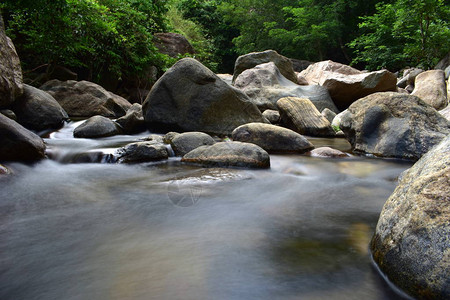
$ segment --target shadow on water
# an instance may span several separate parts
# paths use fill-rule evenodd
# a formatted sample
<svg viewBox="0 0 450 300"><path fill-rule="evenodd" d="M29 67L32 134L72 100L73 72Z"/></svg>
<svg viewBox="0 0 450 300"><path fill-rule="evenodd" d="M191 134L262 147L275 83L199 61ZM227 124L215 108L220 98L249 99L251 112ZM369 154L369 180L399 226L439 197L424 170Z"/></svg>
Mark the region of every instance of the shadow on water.
<svg viewBox="0 0 450 300"><path fill-rule="evenodd" d="M0 299L400 299L386 284L372 267L367 248L383 204L395 187L397 176L411 164L402 162L355 157L341 160L312 158L296 155L272 155L270 170L206 169L182 164L176 159L156 164L121 165L117 164L65 164L47 160L33 166L11 164L14 175L0 179ZM55 151L71 151L70 137L55 138L49 143ZM83 149L106 148L99 141ZM134 137L115 137L121 143Z"/></svg>

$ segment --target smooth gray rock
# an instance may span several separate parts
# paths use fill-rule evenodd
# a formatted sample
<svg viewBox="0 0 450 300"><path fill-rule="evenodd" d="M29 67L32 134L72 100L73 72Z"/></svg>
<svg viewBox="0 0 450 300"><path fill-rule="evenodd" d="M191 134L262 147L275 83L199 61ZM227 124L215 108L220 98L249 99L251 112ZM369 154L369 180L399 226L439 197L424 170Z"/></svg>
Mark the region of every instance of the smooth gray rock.
<svg viewBox="0 0 450 300"><path fill-rule="evenodd" d="M165 134L163 138L163 142L167 144L170 144L173 139L174 138L181 133L175 132L169 132Z"/></svg>
<svg viewBox="0 0 450 300"><path fill-rule="evenodd" d="M46 147L43 140L39 136L28 130L18 123L1 114L0 115L0 161L36 161L45 158L45 151Z"/></svg>
<svg viewBox="0 0 450 300"><path fill-rule="evenodd" d="M19 58L15 49L14 45L9 37L6 36L3 20L0 14L0 108L5 108L12 104L18 96L19 97L23 91L23 84L22 71Z"/></svg>
<svg viewBox="0 0 450 300"><path fill-rule="evenodd" d="M321 157L326 158L324 157L331 158L337 158L348 157L349 155L339 150L328 147L322 147L314 149L309 154L313 157Z"/></svg>
<svg viewBox="0 0 450 300"><path fill-rule="evenodd" d="M331 123L332 123L337 114L329 109L327 108L326 108L321 111L322 116L323 116Z"/></svg>
<svg viewBox="0 0 450 300"><path fill-rule="evenodd" d="M276 110L275 110L268 109L264 111L262 115L272 124L276 124L280 122L280 115L278 111Z"/></svg>
<svg viewBox="0 0 450 300"><path fill-rule="evenodd" d="M12 120L17 121L17 117L15 113L12 110L8 109L2 109L4 110L0 110L0 113L9 118Z"/></svg>
<svg viewBox="0 0 450 300"><path fill-rule="evenodd" d="M269 62L244 71L236 78L234 85L238 88L245 92L252 102L256 104L261 111L268 109L277 109L276 103L279 99L287 97L309 98L320 112L326 107L335 112L339 112L338 111L326 88L318 85L313 85L301 86L296 84L284 77L278 68L273 62Z"/></svg>
<svg viewBox="0 0 450 300"><path fill-rule="evenodd" d="M267 122L257 108L244 93L228 85L211 71L196 60L191 58L185 58L180 60L167 71L153 86L143 105L144 118L149 129L155 131L198 131L216 134L229 134L235 128L240 125L251 122Z"/></svg>
<svg viewBox="0 0 450 300"><path fill-rule="evenodd" d="M128 134L133 134L145 131L146 129L146 125L143 116L142 107L139 103L134 103L127 111L125 115L117 119L116 122L122 129L123 133Z"/></svg>
<svg viewBox="0 0 450 300"><path fill-rule="evenodd" d="M286 97L277 101L278 110L279 110L282 122L284 124L289 128L303 135L316 136L335 136L335 132L332 127L329 121L323 117L314 105L309 99L304 98Z"/></svg>
<svg viewBox="0 0 450 300"><path fill-rule="evenodd" d="M146 142L138 142L130 144L118 150L118 163L134 163L149 162L154 161L163 160L168 158L168 154L167 147L160 143L153 141Z"/></svg>
<svg viewBox="0 0 450 300"><path fill-rule="evenodd" d="M15 113L17 117L17 122L27 128L38 132L48 130L59 129L64 125L64 121L68 119L68 115L58 102L49 94L37 88L24 84L24 91L21 97L18 98L13 104L11 108Z"/></svg>
<svg viewBox="0 0 450 300"><path fill-rule="evenodd" d="M180 134L176 135L170 142L176 156L182 156L191 151L201 146L208 145L212 145L216 142L211 136L205 133L201 132L187 132Z"/></svg>
<svg viewBox="0 0 450 300"><path fill-rule="evenodd" d="M97 115L113 118L118 118L125 115L127 110L131 107L131 104L125 99L106 90L102 87L94 83L86 81L75 81L71 80L67 81L60 81L55 79L48 82L41 86L40 88L54 97L64 109L70 117L89 117Z"/></svg>
<svg viewBox="0 0 450 300"><path fill-rule="evenodd" d="M237 141L256 144L268 152L273 153L287 152L294 153L303 153L315 148L306 138L294 131L286 128L269 124L259 123L250 123L237 127L232 133L232 140Z"/></svg>
<svg viewBox="0 0 450 300"><path fill-rule="evenodd" d="M196 163L205 166L228 167L259 168L270 168L270 158L268 153L260 147L254 144L237 142L220 142L210 146L202 146L193 150L182 157L182 162Z"/></svg>
<svg viewBox="0 0 450 300"><path fill-rule="evenodd" d="M351 144L354 152L370 154L382 157L390 157L417 160L450 133L450 122L446 119L433 108L415 96L390 92L372 94L353 103L342 116L339 128L344 131L346 137Z"/></svg>
<svg viewBox="0 0 450 300"><path fill-rule="evenodd" d="M448 299L450 292L450 224L449 220L450 212L450 136L446 136L441 143L427 153L411 168L403 174L396 189L386 202L382 211L370 246L374 260L392 282L416 299Z"/></svg>
<svg viewBox="0 0 450 300"><path fill-rule="evenodd" d="M244 71L255 67L258 65L270 62L273 62L278 68L283 76L294 83L297 83L297 77L293 69L293 66L291 60L279 54L273 50L267 50L262 52L255 52L240 56L236 59L234 70L232 82L234 84L238 76Z"/></svg>
<svg viewBox="0 0 450 300"><path fill-rule="evenodd" d="M73 133L74 137L79 138L96 138L107 137L119 134L121 132L117 124L113 121L105 117L101 116L93 116L77 127L75 129Z"/></svg>
<svg viewBox="0 0 450 300"><path fill-rule="evenodd" d="M425 102L433 107L437 110L442 109L446 107L448 103L447 94L447 89L445 79L444 71L440 70L431 70L418 74L415 80L415 87L412 94L420 98Z"/></svg>

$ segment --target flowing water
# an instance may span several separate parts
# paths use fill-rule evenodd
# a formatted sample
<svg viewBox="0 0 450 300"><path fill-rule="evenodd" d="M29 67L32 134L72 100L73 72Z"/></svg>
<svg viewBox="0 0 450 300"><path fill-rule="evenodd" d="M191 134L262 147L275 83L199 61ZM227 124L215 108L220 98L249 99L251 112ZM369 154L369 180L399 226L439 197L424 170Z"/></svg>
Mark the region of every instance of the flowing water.
<svg viewBox="0 0 450 300"><path fill-rule="evenodd" d="M136 139L140 136L119 136L96 140L72 139L72 129L79 123L72 123L46 139L51 159L33 165L9 164L14 175L0 177L0 299L228 299L400 299L379 275L371 263L368 245L384 202L395 188L397 176L412 164L398 161L355 157L340 159L315 158L298 155L272 155L270 170L202 168L183 164L174 157L165 162L128 165L109 163L73 163L97 159L99 151L111 154L118 147ZM342 139L310 139L317 146L328 145L348 151L349 145Z"/></svg>

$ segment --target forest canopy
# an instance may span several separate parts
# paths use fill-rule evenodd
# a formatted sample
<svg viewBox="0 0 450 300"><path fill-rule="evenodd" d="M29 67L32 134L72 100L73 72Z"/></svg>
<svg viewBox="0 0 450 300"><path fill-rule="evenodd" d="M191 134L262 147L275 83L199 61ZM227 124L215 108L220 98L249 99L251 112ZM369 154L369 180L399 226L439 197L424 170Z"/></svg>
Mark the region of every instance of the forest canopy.
<svg viewBox="0 0 450 300"><path fill-rule="evenodd" d="M0 6L9 36L13 39L25 69L30 70L42 65L61 65L76 69L85 78L96 81L104 74L111 73L118 77L125 77L143 73L151 64L163 72L174 60L160 53L154 44L153 35L158 32L178 32L184 34L194 46L196 52L195 57L217 72L231 72L237 56L249 52L273 49L290 58L314 61L329 59L369 69L387 68L395 71L407 66L419 66L423 68L431 68L450 51L450 1L438 0L391 0L384 1L364 0L296 0L281 0L277 1L261 0L32 0L4 0Z"/></svg>

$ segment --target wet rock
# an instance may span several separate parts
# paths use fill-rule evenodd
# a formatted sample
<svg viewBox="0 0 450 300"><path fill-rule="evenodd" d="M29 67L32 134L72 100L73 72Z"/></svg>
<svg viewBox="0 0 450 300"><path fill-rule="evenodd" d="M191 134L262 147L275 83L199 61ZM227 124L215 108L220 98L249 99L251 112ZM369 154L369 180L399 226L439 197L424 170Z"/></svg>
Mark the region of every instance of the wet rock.
<svg viewBox="0 0 450 300"><path fill-rule="evenodd" d="M264 111L262 115L272 124L276 124L280 122L280 115L278 111L276 110L272 110L268 109Z"/></svg>
<svg viewBox="0 0 450 300"><path fill-rule="evenodd" d="M68 115L58 102L49 94L37 88L24 84L24 90L23 95L16 100L12 106L12 108L16 115L19 123L30 130L41 131L61 128L64 124L64 121L68 119Z"/></svg>
<svg viewBox="0 0 450 300"><path fill-rule="evenodd" d="M122 129L123 133L128 134L133 134L145 131L146 129L146 125L143 116L142 110L142 106L138 103L134 103L128 110L125 115L116 120L116 122Z"/></svg>
<svg viewBox="0 0 450 300"><path fill-rule="evenodd" d="M260 147L254 144L237 142L220 142L213 145L199 147L188 153L182 158L182 162L186 162L200 164L206 166L229 167L258 168L270 168L270 158L268 153Z"/></svg>
<svg viewBox="0 0 450 300"><path fill-rule="evenodd" d="M77 127L75 129L73 133L74 137L79 138L96 138L107 137L119 134L120 130L117 124L113 121L105 117L101 116L93 116Z"/></svg>
<svg viewBox="0 0 450 300"><path fill-rule="evenodd" d="M15 99L21 95L23 91L23 83L22 72L19 58L15 49L14 45L9 37L6 36L3 20L0 14L0 108L7 107L15 101Z"/></svg>
<svg viewBox="0 0 450 300"><path fill-rule="evenodd" d="M132 163L149 162L154 161L163 160L168 158L168 152L166 147L162 144L152 141L148 142L140 142L129 144L123 148L118 151L118 163Z"/></svg>
<svg viewBox="0 0 450 300"><path fill-rule="evenodd" d="M292 82L282 75L278 68L273 62L269 62L244 71L236 78L234 85L238 88L245 92L252 102L256 104L261 111L268 109L276 109L276 102L280 99L286 97L308 98L316 106L319 111L328 108L333 111L338 112L338 111L326 88L316 85L301 86Z"/></svg>
<svg viewBox="0 0 450 300"><path fill-rule="evenodd" d="M35 161L45 157L45 151L46 147L43 140L39 136L28 130L18 123L1 114L0 115L0 161Z"/></svg>
<svg viewBox="0 0 450 300"><path fill-rule="evenodd" d="M2 109L4 110L0 110L0 113L9 118L12 120L17 121L17 117L15 113L12 110L8 109Z"/></svg>
<svg viewBox="0 0 450 300"><path fill-rule="evenodd" d="M445 108L448 104L447 95L446 85L444 73L442 70L430 70L417 75L415 82L415 87L412 94L422 99L426 103L438 110Z"/></svg>
<svg viewBox="0 0 450 300"><path fill-rule="evenodd" d="M332 123L337 114L329 109L328 108L324 108L326 109L323 109L321 113L323 117L324 116L330 123Z"/></svg>
<svg viewBox="0 0 450 300"><path fill-rule="evenodd" d="M168 133L164 135L163 140L165 144L170 144L173 139L174 138L181 133L175 132L168 132Z"/></svg>
<svg viewBox="0 0 450 300"><path fill-rule="evenodd" d="M205 133L201 132L187 132L185 133L179 134L173 137L173 138L170 142L171 146L174 151L176 156L182 156L191 151L201 146L208 145L212 145L216 142L211 136Z"/></svg>
<svg viewBox="0 0 450 300"><path fill-rule="evenodd" d="M314 157L320 157L337 158L348 157L349 155L339 150L328 147L321 147L319 148L313 149L310 153L311 156Z"/></svg>
<svg viewBox="0 0 450 300"><path fill-rule="evenodd" d="M390 92L372 94L363 98L352 104L342 117L340 126L356 153L367 153L383 157L390 157L417 160L450 133L450 122L434 109L415 96Z"/></svg>
<svg viewBox="0 0 450 300"><path fill-rule="evenodd" d="M323 117L314 105L309 99L302 98L286 97L278 100L277 104L280 114L282 122L289 128L303 135L318 136L334 136L335 132L331 126L330 122Z"/></svg>
<svg viewBox="0 0 450 300"><path fill-rule="evenodd" d="M249 101L248 97L242 92L230 86L220 79L210 70L194 59L190 58L184 58L179 61L166 72L155 84L146 99L143 105L144 118L149 129L160 131L198 131L217 134L229 134L235 128L240 125L251 122L266 122L257 107Z"/></svg>
<svg viewBox="0 0 450 300"><path fill-rule="evenodd" d="M293 69L292 62L287 58L279 54L273 50L266 50L268 51L250 53L245 55L239 56L235 63L235 65L232 82L234 84L238 76L244 71L255 67L258 65L270 62L273 62L277 67L282 75L286 78L294 83L297 83L297 77Z"/></svg>
<svg viewBox="0 0 450 300"><path fill-rule="evenodd" d="M140 138L139 141L153 142L163 144L164 142L164 136L159 135L155 134L152 134L146 137Z"/></svg>
<svg viewBox="0 0 450 300"><path fill-rule="evenodd" d="M293 153L304 153L314 148L314 146L303 136L289 129L269 124L259 123L250 123L237 127L232 133L232 140L237 141L255 144L259 146L270 153L290 152Z"/></svg>
<svg viewBox="0 0 450 300"><path fill-rule="evenodd" d="M125 99L106 90L100 86L94 83L86 81L75 81L71 80L67 81L60 81L55 79L48 82L39 88L53 96L64 109L70 117L89 117L97 115L113 118L118 118L125 115L127 110L131 107L131 104Z"/></svg>
<svg viewBox="0 0 450 300"><path fill-rule="evenodd" d="M397 78L394 74L386 70L371 72L363 72L345 65L328 60L320 62L310 65L307 69L300 73L303 76L308 80L309 84L317 84L327 88L333 101L340 110L344 110L352 103L358 99L376 92L391 91L396 91Z"/></svg>
<svg viewBox="0 0 450 300"><path fill-rule="evenodd" d="M370 247L375 261L381 269L393 283L415 298L420 299L447 299L450 294L450 258L449 254L450 244L450 225L449 221L450 209L450 136L447 136L439 145L428 152L411 168L403 174L396 189L386 202L381 213Z"/></svg>
<svg viewBox="0 0 450 300"><path fill-rule="evenodd" d="M187 39L183 35L176 33L154 33L155 41L155 46L159 49L161 53L166 54L170 56L175 58L179 55L188 53L193 55L195 53L194 49Z"/></svg>

